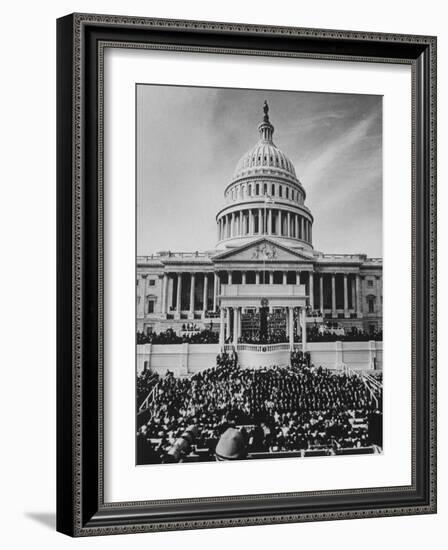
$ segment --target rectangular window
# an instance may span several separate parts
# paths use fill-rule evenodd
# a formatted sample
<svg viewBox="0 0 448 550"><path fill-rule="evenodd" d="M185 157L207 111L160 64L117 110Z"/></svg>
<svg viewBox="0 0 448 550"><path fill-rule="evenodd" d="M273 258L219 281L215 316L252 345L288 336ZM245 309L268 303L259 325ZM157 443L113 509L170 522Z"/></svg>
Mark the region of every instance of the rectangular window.
<svg viewBox="0 0 448 550"><path fill-rule="evenodd" d="M367 282L367 286L369 287L373 287L373 280L368 280Z"/></svg>
<svg viewBox="0 0 448 550"><path fill-rule="evenodd" d="M150 279L149 282L149 286L155 286L155 279Z"/></svg>
<svg viewBox="0 0 448 550"><path fill-rule="evenodd" d="M289 189L287 186L286 191L286 197L288 200L289 196Z"/></svg>
<svg viewBox="0 0 448 550"><path fill-rule="evenodd" d="M274 196L275 196L275 184L272 184L271 189L271 195Z"/></svg>
<svg viewBox="0 0 448 550"><path fill-rule="evenodd" d="M281 185L279 188L279 196L282 197L283 193L283 188Z"/></svg>
<svg viewBox="0 0 448 550"><path fill-rule="evenodd" d="M154 302L155 301L152 300L148 301L148 314L154 313Z"/></svg>
<svg viewBox="0 0 448 550"><path fill-rule="evenodd" d="M256 194L258 197L259 193L259 184L256 184Z"/></svg>

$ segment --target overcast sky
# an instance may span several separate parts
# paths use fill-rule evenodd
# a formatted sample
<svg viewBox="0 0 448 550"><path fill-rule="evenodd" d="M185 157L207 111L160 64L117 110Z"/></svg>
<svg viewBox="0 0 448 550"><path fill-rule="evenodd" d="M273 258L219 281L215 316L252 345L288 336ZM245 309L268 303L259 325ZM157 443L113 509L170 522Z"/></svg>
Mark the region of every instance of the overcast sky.
<svg viewBox="0 0 448 550"><path fill-rule="evenodd" d="M268 99L270 119L275 128L273 141L292 160L299 178L307 193L306 204L314 215L313 237L314 248L326 253L365 253L373 257L382 257L382 100L380 96L206 88L148 85L137 85L137 254L142 255L162 250L183 251L212 250L216 242L216 213L224 203L224 189L231 180L238 159L259 140L257 127L263 116L262 105Z"/></svg>

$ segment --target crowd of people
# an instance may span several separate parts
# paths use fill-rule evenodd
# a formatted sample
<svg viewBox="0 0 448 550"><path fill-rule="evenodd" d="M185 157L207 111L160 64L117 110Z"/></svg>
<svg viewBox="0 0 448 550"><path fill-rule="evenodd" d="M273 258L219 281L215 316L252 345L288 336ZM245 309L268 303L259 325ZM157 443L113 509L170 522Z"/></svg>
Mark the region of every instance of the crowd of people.
<svg viewBox="0 0 448 550"><path fill-rule="evenodd" d="M178 344L186 343L199 344L214 344L219 342L219 333L210 329L196 330L195 329L182 331L179 335L171 328L159 333L155 332L146 333L142 332L137 332L137 344Z"/></svg>
<svg viewBox="0 0 448 550"><path fill-rule="evenodd" d="M334 449L366 447L372 443L369 430L369 417L381 417L381 404L375 402L360 376L337 373L310 365L309 356L294 351L290 367L280 367L253 369L240 369L236 355L221 354L218 358L216 367L202 371L189 378L177 378L171 372L159 378L155 387L150 417L138 430L137 445L141 463L160 462L173 443L188 427L196 426L199 435L194 443L196 448L208 448L212 454L220 437L230 428L236 428L243 437L248 454L259 452L297 451L319 448ZM143 391L144 382L137 386Z"/></svg>
<svg viewBox="0 0 448 550"><path fill-rule="evenodd" d="M382 331L366 331L353 326L349 329L344 329L341 335L337 330L337 323L329 323L323 327L317 324L307 328L307 342L322 342L345 341L368 341L373 340L378 341L382 341L383 336Z"/></svg>

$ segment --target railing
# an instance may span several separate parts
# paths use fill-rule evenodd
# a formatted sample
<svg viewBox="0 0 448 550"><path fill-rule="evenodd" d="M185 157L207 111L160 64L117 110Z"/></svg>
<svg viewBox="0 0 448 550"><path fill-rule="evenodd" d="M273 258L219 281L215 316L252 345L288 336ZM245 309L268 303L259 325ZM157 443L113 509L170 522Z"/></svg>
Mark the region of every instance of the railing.
<svg viewBox="0 0 448 550"><path fill-rule="evenodd" d="M366 388L369 392L377 408L379 404L379 398L382 394L383 386L384 385L368 373L362 373L362 379Z"/></svg>
<svg viewBox="0 0 448 550"><path fill-rule="evenodd" d="M201 252L197 251L193 252L166 251L165 251L160 251L151 255L141 256L137 256L137 262L146 262L152 260L157 260L161 258L208 258L212 255L207 252Z"/></svg>
<svg viewBox="0 0 448 550"><path fill-rule="evenodd" d="M152 387L144 401L142 403L139 408L139 413L144 411L148 409L154 402L155 394L156 389L158 389L159 382L156 385Z"/></svg>
<svg viewBox="0 0 448 550"><path fill-rule="evenodd" d="M239 351L267 352L281 351L290 349L289 343L265 344L253 344L239 343L237 347L238 352Z"/></svg>
<svg viewBox="0 0 448 550"><path fill-rule="evenodd" d="M326 260L326 259L331 260L337 259L338 260L362 260L366 259L367 256L364 254L321 254L323 255L319 258Z"/></svg>

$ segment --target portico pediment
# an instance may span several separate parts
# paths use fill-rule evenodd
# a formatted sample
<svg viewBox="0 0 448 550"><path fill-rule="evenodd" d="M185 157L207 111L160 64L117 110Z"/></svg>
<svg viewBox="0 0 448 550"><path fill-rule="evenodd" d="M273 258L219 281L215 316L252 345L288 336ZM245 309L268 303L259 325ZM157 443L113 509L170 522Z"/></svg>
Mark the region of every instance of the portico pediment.
<svg viewBox="0 0 448 550"><path fill-rule="evenodd" d="M283 263L287 262L298 263L313 263L311 257L284 246L268 238L260 238L259 240L249 243L237 248L219 253L212 258L215 263L224 262L231 262L275 263Z"/></svg>

